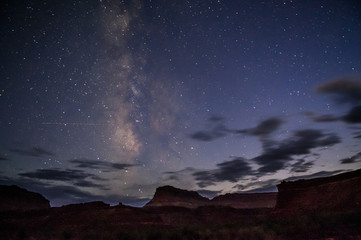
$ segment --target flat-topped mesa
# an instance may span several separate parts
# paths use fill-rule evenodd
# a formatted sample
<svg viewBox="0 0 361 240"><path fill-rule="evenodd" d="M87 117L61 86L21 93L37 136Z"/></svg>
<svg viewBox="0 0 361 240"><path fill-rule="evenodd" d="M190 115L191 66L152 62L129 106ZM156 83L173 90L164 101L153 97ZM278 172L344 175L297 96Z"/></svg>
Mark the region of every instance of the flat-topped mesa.
<svg viewBox="0 0 361 240"><path fill-rule="evenodd" d="M27 190L14 185L12 186L0 185L0 211L10 211L19 210L24 211L38 209L46 209L50 208L49 200L48 200L40 194L28 191Z"/></svg>
<svg viewBox="0 0 361 240"><path fill-rule="evenodd" d="M300 180L292 182L283 182L277 186L279 192L276 207L276 211L283 213L288 213L321 210L329 210L360 209L361 207L361 169L355 171L339 174L334 176L304 180Z"/></svg>
<svg viewBox="0 0 361 240"><path fill-rule="evenodd" d="M71 204L60 207L60 209L71 210L79 211L90 210L102 209L106 209L110 208L110 204L105 203L101 201L94 201L92 202L81 203L75 204Z"/></svg>
<svg viewBox="0 0 361 240"><path fill-rule="evenodd" d="M200 196L197 192L193 191L189 191L180 189L170 186L165 186L161 187L158 187L153 198L145 207L159 207L170 206L177 207L196 208L206 206L216 206L229 207L241 209L254 208L274 208L276 204L277 194L276 192L270 193L235 193L222 195L218 196L211 200L207 198Z"/></svg>
<svg viewBox="0 0 361 240"><path fill-rule="evenodd" d="M161 187L158 187L153 198L150 202L146 204L146 207L154 207L173 206L191 208L196 208L200 206L209 205L210 200L204 197L200 196L197 192L180 189L170 186L165 186Z"/></svg>
<svg viewBox="0 0 361 240"><path fill-rule="evenodd" d="M236 193L221 195L216 197L211 200L211 205L216 205L227 206L240 209L263 208L274 208L276 204L277 198L277 192L271 192L267 193Z"/></svg>

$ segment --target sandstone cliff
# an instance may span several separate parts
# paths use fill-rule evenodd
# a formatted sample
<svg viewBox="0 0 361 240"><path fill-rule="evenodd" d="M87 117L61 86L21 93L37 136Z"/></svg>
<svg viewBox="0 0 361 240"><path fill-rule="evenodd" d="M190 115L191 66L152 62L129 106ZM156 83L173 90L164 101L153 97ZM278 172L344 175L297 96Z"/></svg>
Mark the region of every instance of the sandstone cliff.
<svg viewBox="0 0 361 240"><path fill-rule="evenodd" d="M211 200L207 198L200 196L197 192L193 191L189 191L176 188L169 186L158 187L153 198L146 206L151 207L171 206L178 207L194 208L206 206L216 206L229 207L241 209L258 208L274 208L276 203L277 193L238 193L222 195L218 196Z"/></svg>
<svg viewBox="0 0 361 240"><path fill-rule="evenodd" d="M49 200L48 200L38 193L31 192L17 186L12 186L0 185L0 211L24 210L43 209L50 208Z"/></svg>
<svg viewBox="0 0 361 240"><path fill-rule="evenodd" d="M311 179L307 180L300 180L292 182L283 182L277 186L278 188L278 195L276 207L276 210L280 212L291 212L322 210L341 210L361 208L361 169L359 170L345 173L329 177Z"/></svg>
<svg viewBox="0 0 361 240"><path fill-rule="evenodd" d="M158 187L153 198L150 202L146 204L146 207L172 206L191 208L196 208L200 206L209 205L209 199L201 196L195 191L189 191L180 189L170 186L164 186L162 187Z"/></svg>

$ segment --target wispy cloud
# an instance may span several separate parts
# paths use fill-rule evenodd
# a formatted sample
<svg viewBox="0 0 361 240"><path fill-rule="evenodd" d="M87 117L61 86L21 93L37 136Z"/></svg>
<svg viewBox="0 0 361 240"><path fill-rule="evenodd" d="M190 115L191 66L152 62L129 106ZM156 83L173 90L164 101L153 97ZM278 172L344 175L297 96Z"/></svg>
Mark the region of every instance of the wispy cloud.
<svg viewBox="0 0 361 240"><path fill-rule="evenodd" d="M26 172L18 174L20 177L24 177L30 179L38 180L43 181L43 180L55 182L70 183L75 186L80 187L87 187L96 188L104 190L107 190L107 188L103 186L88 179L99 181L105 181L105 180L96 175L80 170L70 169L38 169L30 172Z"/></svg>
<svg viewBox="0 0 361 240"><path fill-rule="evenodd" d="M240 180L245 176L252 175L253 171L246 159L238 157L231 160L220 163L216 165L217 168L212 170L198 171L194 172L193 175L198 182L198 187L206 187L223 181L236 182Z"/></svg>
<svg viewBox="0 0 361 240"><path fill-rule="evenodd" d="M358 153L348 158L341 159L340 162L342 164L349 164L359 162L361 161L361 152Z"/></svg>
<svg viewBox="0 0 361 240"><path fill-rule="evenodd" d="M198 131L191 134L190 137L195 140L202 141L212 141L225 136L229 133L231 132L224 124L224 118L222 117L216 116L212 116L207 120L206 129L204 130Z"/></svg>
<svg viewBox="0 0 361 240"><path fill-rule="evenodd" d="M203 141L212 141L225 136L229 134L242 134L261 137L264 138L269 136L280 128L280 127L284 122L282 119L275 117L267 119L261 122L256 126L252 128L237 130L230 129L226 127L224 123L225 119L223 117L213 116L208 119L205 130L197 131L190 135L191 138L196 140Z"/></svg>
<svg viewBox="0 0 361 240"><path fill-rule="evenodd" d="M307 130L300 130L295 132L293 136L280 142L274 142L270 145L264 148L262 154L252 159L259 165L261 166L258 170L258 172L263 173L274 173L280 170L285 168L286 164L295 159L292 157L303 155L310 154L312 150L321 147L331 146L341 142L341 139L335 134L329 133L325 133L320 130L305 129Z"/></svg>
<svg viewBox="0 0 361 240"><path fill-rule="evenodd" d="M115 163L107 162L99 160L95 160L83 158L81 159L75 159L68 161L71 163L75 164L76 167L79 168L101 169L104 171L125 170L131 167L139 166L135 164Z"/></svg>
<svg viewBox="0 0 361 240"><path fill-rule="evenodd" d="M317 87L316 90L319 93L330 94L339 103L352 105L352 108L348 110L346 114L342 116L335 116L331 114L317 116L316 114L312 113L307 114L311 119L317 122L327 122L342 121L348 124L357 124L361 123L361 77L344 77L339 79L325 83Z"/></svg>
<svg viewBox="0 0 361 240"><path fill-rule="evenodd" d="M343 77L323 84L318 86L316 89L317 92L322 93L329 94L333 95L338 102L343 103L350 103L354 105L360 104L361 100L361 77L357 77L355 76L353 77Z"/></svg>
<svg viewBox="0 0 361 240"><path fill-rule="evenodd" d="M20 155L34 157L46 157L55 156L55 154L40 147L31 147L33 148L26 149L22 149L14 148L10 149L10 151L16 153Z"/></svg>
<svg viewBox="0 0 361 240"><path fill-rule="evenodd" d="M263 137L267 137L274 132L278 130L284 121L282 119L274 117L275 118L270 118L260 122L256 127L242 130L235 131L238 133L248 134L249 135Z"/></svg>

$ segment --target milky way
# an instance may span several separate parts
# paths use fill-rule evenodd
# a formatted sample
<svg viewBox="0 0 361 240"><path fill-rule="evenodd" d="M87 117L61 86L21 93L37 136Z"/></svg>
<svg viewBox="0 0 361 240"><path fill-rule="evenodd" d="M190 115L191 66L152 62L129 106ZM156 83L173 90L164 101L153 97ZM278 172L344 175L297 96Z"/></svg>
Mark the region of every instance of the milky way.
<svg viewBox="0 0 361 240"><path fill-rule="evenodd" d="M333 1L308 3L300 1L199 1L195 2L145 1L26 1L6 1L1 11L0 126L0 183L17 185L41 193L48 198L53 206L95 200L101 200L114 204L121 202L136 205L144 204L153 194L157 186L168 185L199 191L209 196L221 193L244 191L274 191L281 180L331 175L360 167L361 103L361 46L361 23L360 6L357 1Z"/></svg>

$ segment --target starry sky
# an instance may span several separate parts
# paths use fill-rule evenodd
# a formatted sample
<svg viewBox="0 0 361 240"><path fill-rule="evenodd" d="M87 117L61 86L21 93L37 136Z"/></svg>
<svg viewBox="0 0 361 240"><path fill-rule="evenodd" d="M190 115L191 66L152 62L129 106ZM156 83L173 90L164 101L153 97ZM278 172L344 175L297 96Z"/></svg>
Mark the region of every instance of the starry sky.
<svg viewBox="0 0 361 240"><path fill-rule="evenodd" d="M58 1L54 0L6 1L2 4L0 18L0 184L14 184L42 194L51 201L52 206L99 200L112 204L122 203L141 206L152 197L157 187L167 185L196 191L208 197L231 192L254 192L277 191L276 185L284 180L326 176L361 167L361 7L358 1L345 0L311 1L305 0L235 1L97 0Z"/></svg>

